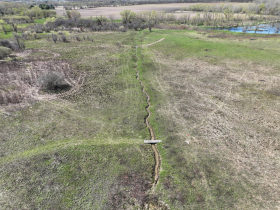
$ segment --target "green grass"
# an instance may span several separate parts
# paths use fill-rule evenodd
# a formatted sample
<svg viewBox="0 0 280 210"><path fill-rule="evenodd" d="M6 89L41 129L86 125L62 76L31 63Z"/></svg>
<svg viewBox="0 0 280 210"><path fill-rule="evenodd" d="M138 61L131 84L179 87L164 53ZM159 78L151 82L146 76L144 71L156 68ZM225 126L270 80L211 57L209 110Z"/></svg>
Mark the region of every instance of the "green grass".
<svg viewBox="0 0 280 210"><path fill-rule="evenodd" d="M257 44L249 39L239 41L240 37L248 37L248 35L231 33L226 33L231 37L224 39L211 39L206 36L194 31L181 31L153 30L152 33L143 32L139 37L143 44L152 43L165 37L164 41L146 48L138 49L140 76L150 97L152 115L150 121L155 131L157 139L162 139L163 143L158 145L162 160L162 164L159 183L156 191L161 194L160 199L168 203L171 209L236 209L240 208L247 209L276 207L273 203L270 207L270 199L267 193L272 193L276 191L267 191L260 187L258 175L254 179L248 175L253 171L240 171L236 169L236 165L224 150L213 147L209 147L208 143L211 133L207 137L197 131L199 130L191 128L200 123L196 117L187 117L182 126L182 119L186 115L197 115L196 104L201 110L206 104L202 97L198 102L199 96L188 93L193 88L201 82L208 82L205 91L221 84L219 79L214 83L211 77L199 78L199 73L191 75L188 69L188 62L202 61L210 65L227 67L234 65L228 62L252 62L252 65L264 65L275 69L279 67L280 50L276 48L279 46L279 37L268 39L263 35L249 35L258 39ZM186 72L186 80L190 86L182 87L182 83L174 82L173 86L166 86L169 82L174 80L176 72ZM275 96L269 99L263 91L254 89L262 101L275 100ZM208 121L201 128L206 128L211 125L212 121ZM258 201L251 196L261 196L264 201ZM188 109L181 110L185 104L192 104ZM184 62L185 67L178 68L177 63ZM194 139L206 141L200 144L194 143ZM242 69L247 67L236 64L235 68ZM203 67L197 66L197 70L203 74ZM247 138L246 133L242 133L239 138ZM159 61L170 61L167 66ZM172 108L169 104L173 105L176 111L172 112ZM208 94L202 94L206 101ZM245 95L252 97L248 91ZM267 74L278 74L274 71ZM181 107L177 107L176 103L180 103ZM224 144L223 140L216 144ZM214 32L214 34L221 34L221 32ZM221 78L216 74L214 78ZM167 72L172 72L166 77ZM245 106L251 106L250 102ZM231 138L225 134L225 138ZM190 144L184 143L189 140ZM158 61L158 57L163 59ZM229 118L226 122L230 122ZM180 132L184 132L183 136Z"/></svg>
<svg viewBox="0 0 280 210"><path fill-rule="evenodd" d="M7 34L3 33L5 32L0 32L0 39L8 39L13 37L13 36L12 32L7 32Z"/></svg>
<svg viewBox="0 0 280 210"><path fill-rule="evenodd" d="M5 34L1 26L0 29L0 39L5 39L12 38L13 36L13 31L9 24L4 25L5 29L6 27L7 33L8 34ZM17 24L18 28L18 31L22 31L28 26L34 24L32 23L27 23L23 24ZM36 19L33 21L37 24L42 24L44 23L46 19L45 18L43 19Z"/></svg>
<svg viewBox="0 0 280 210"><path fill-rule="evenodd" d="M40 19L35 19L34 22L38 24L44 24L44 23L46 19L47 18L44 18Z"/></svg>
<svg viewBox="0 0 280 210"><path fill-rule="evenodd" d="M62 148L57 148L34 155L28 158L21 158L10 163L1 166L1 177L5 179L5 184L0 182L0 186L5 188L4 197L8 196L2 208L7 209L14 206L18 208L22 208L27 205L29 208L60 209L97 209L112 208L111 202L113 197L119 201L125 201L124 197L118 197L122 192L120 186L132 191L133 186L139 181L144 183L151 180L152 165L153 163L152 153L148 146L127 144L126 143L113 145L108 144L100 145L88 145L84 144L78 145L69 145ZM123 179L126 175L133 176L134 180L129 179L127 183L123 183ZM19 184L14 185L15 181ZM16 189L16 193L12 192ZM12 198L16 195L16 199Z"/></svg>
<svg viewBox="0 0 280 210"><path fill-rule="evenodd" d="M64 209L107 209L109 205L119 209L124 205L139 206L147 194L152 178L154 160L151 148L143 145L143 140L149 138L149 133L144 121L146 113L145 108L145 97L142 92L141 85L136 81L135 61L133 55L134 50L131 46L134 42L135 32L122 34L118 33L101 33L85 34L94 37L94 42L88 41L79 42L71 40L67 43L57 42L59 44L43 39L25 41L27 49L43 49L61 54L59 59L69 62L76 70L76 74L87 73L85 83L78 93L60 100L39 102L28 107L9 118L0 118L1 139L5 139L1 144L0 189L6 189L5 195L12 199L14 195L17 199L10 203L11 199L0 203L5 208L21 208L25 206L30 209L43 207L47 209L59 208ZM38 52L30 55L33 59L39 59L47 54ZM128 193L133 191L136 203L131 203ZM19 175L21 180L21 185L13 186ZM122 47L117 47L116 42L122 42ZM18 162L23 167L17 167ZM5 141L7 134L9 140ZM124 192L123 188L129 190Z"/></svg>
<svg viewBox="0 0 280 210"><path fill-rule="evenodd" d="M226 42L223 42L215 40L200 38L195 35L198 32L180 31L173 32L171 31L155 31L155 35L151 36L158 38L161 36L165 38L165 42L157 44L154 49L161 51L165 54L169 54L173 56L177 59L182 59L188 57L206 57L210 54L206 49L211 51L211 57L215 57L221 60L230 59L237 59L250 60L256 62L262 63L269 64L273 63L275 65L280 66L280 63L276 60L278 60L280 54L279 50L270 52L270 56L267 56L267 51L255 49L253 40L250 43L249 41L237 43L238 37L247 36L259 38L259 37L263 37L266 35L245 34L243 33L233 34L233 32L222 32L226 34L232 34L235 36L235 40L226 40ZM275 42L276 46L271 45L274 47L279 46L280 42L277 40L271 40L271 42ZM167 48L170 50L163 52ZM217 32L220 34L221 32Z"/></svg>
<svg viewBox="0 0 280 210"><path fill-rule="evenodd" d="M80 94L68 97L69 103L65 105L60 103L51 102L46 102L35 104L32 108L22 111L19 116L12 120L15 124L4 120L1 127L7 132L10 126L24 126L22 133L19 128L14 130L14 141L20 136L22 142L17 146L11 142L5 142L6 149L5 153L10 154L14 153L50 142L73 138L77 139L94 138L109 139L118 139L122 138L129 139L145 139L149 135L144 123L145 109L145 98L141 92L140 84L135 83L135 70L133 69L134 61L130 61L132 49L129 47L124 47L119 51L112 40L108 47L98 47L103 40L94 43L87 41L54 44L54 42L37 40L40 45L36 45L37 41L27 41L27 48L39 48L48 49L61 54L60 59L65 59L72 63L72 66L81 72L86 71L87 75L86 84L81 90ZM29 126L36 131L32 135L27 131ZM109 35L104 34L100 39L108 40ZM104 52L104 56L98 56ZM76 49L77 44L81 47ZM115 37L119 40L122 37Z"/></svg>
<svg viewBox="0 0 280 210"><path fill-rule="evenodd" d="M30 38L25 42L27 49L43 49L47 52L35 51L28 57L39 61L56 53L61 55L49 61L51 67L56 68L56 60L67 62L76 70L72 73L78 77L81 73L86 73L85 83L77 93L60 99L37 102L6 118L0 118L0 138L1 142L0 161L0 189L1 193L0 204L3 209L19 208L24 209L136 209L149 199L148 191L151 186L154 163L153 153L149 145L143 145L143 140L149 138L149 132L144 122L147 103L141 86L136 77L136 66L135 45L145 45L165 38L163 41L148 47L138 48L137 52L140 59L138 63L139 75L150 97L152 115L150 121L157 138L164 141L158 147L161 157L160 179L153 195L155 204L157 199L169 205L170 209L273 209L276 205L270 197L276 194L262 182L264 174L258 175L254 163L258 162L263 167L266 160L272 164L277 164L265 154L271 154L277 150L265 150L271 153L256 152L245 147L247 139L253 138L250 131L273 137L267 127L259 127L242 119L255 114L247 112L264 100L263 109L270 111L269 104L276 104L278 90L261 90L263 86L255 82L261 77L274 76L265 80L275 82L280 54L280 42L277 36L270 38L260 35L237 34L229 32L212 32L154 30L151 33L145 30L140 33L131 31L125 33L111 32L86 33L78 34L83 41L78 42L67 35L69 42L54 42L46 39L46 34L39 35L39 39ZM222 137L202 132L212 130L223 132L224 122L231 123L233 120L239 123L231 125L230 130L235 134L221 133ZM258 155L248 160L246 167L239 162L234 162L229 154L244 157L251 154ZM236 80L225 80L228 75L236 75L239 80L228 92L229 83ZM266 73L255 69L249 65L266 67L271 70ZM201 119L200 113L206 110L206 115L213 113L209 118ZM94 42L83 40L83 35L92 37ZM210 35L222 35L227 37L210 39ZM240 163L245 168L242 172L236 165ZM248 66L249 76L242 74ZM272 120L264 117L259 122L268 121ZM236 112L244 115L237 119ZM212 112L218 104L221 108ZM230 91L236 94L229 98ZM238 110L228 114L227 110ZM229 149L225 144L233 144ZM251 37L258 40L252 42ZM200 63L193 68L195 62ZM42 23L43 19L36 22Z"/></svg>

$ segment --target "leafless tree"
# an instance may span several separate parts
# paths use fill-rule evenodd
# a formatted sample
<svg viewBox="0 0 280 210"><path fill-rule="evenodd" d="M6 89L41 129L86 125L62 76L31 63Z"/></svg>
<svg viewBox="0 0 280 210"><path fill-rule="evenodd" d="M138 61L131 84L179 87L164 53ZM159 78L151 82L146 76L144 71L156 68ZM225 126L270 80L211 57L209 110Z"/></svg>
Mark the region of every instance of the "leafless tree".
<svg viewBox="0 0 280 210"><path fill-rule="evenodd" d="M52 34L52 39L56 44L58 37L56 34Z"/></svg>
<svg viewBox="0 0 280 210"><path fill-rule="evenodd" d="M15 33L18 33L18 28L16 23L13 19L9 21L9 25L11 26Z"/></svg>

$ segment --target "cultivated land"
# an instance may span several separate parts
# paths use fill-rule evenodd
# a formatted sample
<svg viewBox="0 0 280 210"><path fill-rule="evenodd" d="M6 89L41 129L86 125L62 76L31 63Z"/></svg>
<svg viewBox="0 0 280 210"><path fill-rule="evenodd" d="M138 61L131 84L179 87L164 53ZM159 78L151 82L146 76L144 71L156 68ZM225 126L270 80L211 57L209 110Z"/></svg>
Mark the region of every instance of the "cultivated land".
<svg viewBox="0 0 280 210"><path fill-rule="evenodd" d="M195 12L191 12L173 13L176 11L180 10L184 7L188 7L192 5L198 4L202 4L200 3L171 3L169 4L156 4L138 5L130 6L108 7L102 7L83 9L79 9L75 11L81 12L80 13L82 17L88 17L92 16L93 17L102 15L103 16L107 17L112 16L117 19L120 19L121 17L119 13L124 10L130 10L135 12L138 13L145 11L153 11L171 13L177 16L188 14L192 17L196 15L196 13ZM62 7L57 7L56 10L57 14L62 15L66 12L65 11ZM247 5L247 3L239 3L231 2L233 3L228 3L228 5L232 5L236 4L243 5ZM219 5L222 3L204 3L207 5ZM227 6L227 3L223 4Z"/></svg>
<svg viewBox="0 0 280 210"><path fill-rule="evenodd" d="M10 64L4 63L0 72L6 80L1 81L1 95L3 99L1 106L0 131L0 206L4 209L192 209L276 209L280 207L279 164L280 142L279 122L280 117L279 98L280 37L276 35L237 34L217 31L198 31L146 30L139 32L129 31L124 33L114 32L82 33L93 38L93 42L86 40L54 43L46 38L26 41L27 51L18 55L21 59ZM43 73L54 69L64 74L72 89L58 94L48 94L37 88L36 79ZM153 188L155 160L152 146L142 144L143 140L151 137L145 121L147 114L147 95L142 91L143 85L150 99L150 113L149 123L153 129L155 138L164 141L156 146L160 154L160 171L158 183ZM135 45L141 45L135 56ZM14 95L18 96L16 101L11 100ZM137 79L137 70L142 84Z"/></svg>

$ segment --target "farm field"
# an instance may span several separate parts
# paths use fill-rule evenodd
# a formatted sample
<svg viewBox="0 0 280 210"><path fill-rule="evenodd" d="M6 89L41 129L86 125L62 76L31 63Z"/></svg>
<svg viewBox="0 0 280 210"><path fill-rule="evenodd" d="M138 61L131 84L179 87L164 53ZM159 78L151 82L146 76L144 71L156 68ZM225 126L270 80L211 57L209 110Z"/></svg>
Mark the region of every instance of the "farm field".
<svg viewBox="0 0 280 210"><path fill-rule="evenodd" d="M39 39L27 39L25 52L17 53L18 60L0 63L0 131L0 207L6 209L175 209L278 209L280 205L279 174L280 133L279 129L280 113L279 98L280 36L236 33L216 31L164 30L141 31L76 33L80 41L68 38L68 42L54 42L43 36ZM58 94L41 92L36 83L42 73L55 70L64 75L67 83L72 88ZM160 155L160 169L158 183L152 187L155 163L153 150L150 145L144 145L142 141L151 137L145 121L147 114L147 100L137 76L137 70L150 100L151 115L149 122L153 129L156 138L163 142L156 145Z"/></svg>
<svg viewBox="0 0 280 210"><path fill-rule="evenodd" d="M111 15L116 19L120 19L121 17L119 13L124 10L129 10L133 11L137 13L145 11L154 11L152 10L159 12L164 11L167 13L171 13L177 16L183 15L186 14L190 14L191 16L192 17L196 15L196 12L191 12L173 13L176 11L180 10L184 7L187 7L191 5L200 4L198 3L172 3L168 4L156 4L138 5L130 6L108 7L102 7L83 9L79 9L75 11L81 12L80 13L82 17L88 17L92 16L93 17L102 15L103 16L108 17ZM66 12L65 11L62 6L60 6L56 8L56 10L57 14L62 15ZM247 5L247 3L240 3L230 2L232 3L227 3L232 5L236 4L243 5ZM205 3L206 5L220 4L222 3ZM227 4L226 2L225 5Z"/></svg>

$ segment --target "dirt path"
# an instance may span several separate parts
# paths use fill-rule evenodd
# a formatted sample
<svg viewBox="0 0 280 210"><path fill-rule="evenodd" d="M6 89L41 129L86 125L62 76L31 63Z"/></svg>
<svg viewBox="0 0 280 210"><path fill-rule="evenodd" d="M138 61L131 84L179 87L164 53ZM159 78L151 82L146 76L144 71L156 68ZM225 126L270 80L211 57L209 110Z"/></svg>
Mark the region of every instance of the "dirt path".
<svg viewBox="0 0 280 210"><path fill-rule="evenodd" d="M138 63L139 59L140 60L137 54L137 48L139 47L150 46L164 40L164 38L162 38L162 39L156 42L150 44L144 45L140 45L135 47L136 49L135 53L137 58L136 66L137 74L137 79L140 83L143 88L142 89L146 96L146 100L148 104L148 106L146 106L146 109L148 113L148 115L145 120L145 122L149 130L150 134L150 139L152 140L156 140L156 137L154 131L152 127L149 123L149 118L150 118L152 114L150 110L149 109L151 104L150 103L150 97L148 93L146 92L145 87L145 86L139 77ZM160 162L160 155L158 150L157 149L156 144L151 144L152 148L154 152L155 160L154 177L153 188L157 183L159 178Z"/></svg>
<svg viewBox="0 0 280 210"><path fill-rule="evenodd" d="M160 42L164 40L164 38L163 38L159 40L153 43L152 43L145 45L140 45L136 47L145 47L153 45Z"/></svg>

